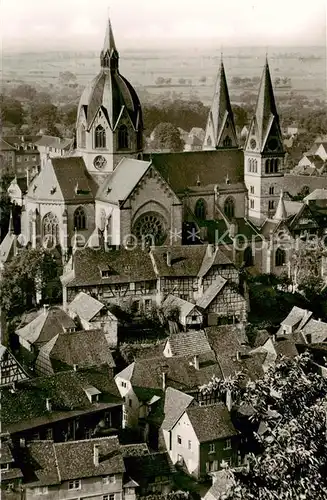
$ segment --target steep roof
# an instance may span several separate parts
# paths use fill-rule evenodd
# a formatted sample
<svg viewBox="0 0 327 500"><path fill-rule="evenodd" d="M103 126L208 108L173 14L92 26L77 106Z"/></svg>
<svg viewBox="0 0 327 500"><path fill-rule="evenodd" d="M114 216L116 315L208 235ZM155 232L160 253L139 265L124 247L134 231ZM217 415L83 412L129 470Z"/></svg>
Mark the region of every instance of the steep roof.
<svg viewBox="0 0 327 500"><path fill-rule="evenodd" d="M199 370L193 366L194 356L177 356L169 358L161 357L142 359L137 359L123 371L117 374L118 377L128 380L132 383L133 389L138 388L162 390L162 374L166 372L166 387L172 387L179 390L186 391L193 391L197 390L199 386L209 382L214 374L221 379L222 373L220 368L213 353L208 352L199 355Z"/></svg>
<svg viewBox="0 0 327 500"><path fill-rule="evenodd" d="M206 309L221 291L227 282L228 281L221 276L217 276L210 286L206 289L202 296L197 300L196 305L202 309Z"/></svg>
<svg viewBox="0 0 327 500"><path fill-rule="evenodd" d="M109 374L107 367L99 367L80 371L72 371L60 372L48 377L43 377L17 382L17 388L13 391L6 387L1 388L1 413L2 431L12 433L18 432L79 415L107 408L121 404L121 399L116 384ZM96 387L101 393L100 402L91 403L84 390L90 386ZM46 409L46 398L51 400L52 408L51 413Z"/></svg>
<svg viewBox="0 0 327 500"><path fill-rule="evenodd" d="M280 196L276 211L273 218L277 221L282 221L287 219L287 213L284 202L283 194L283 190L281 190L280 195Z"/></svg>
<svg viewBox="0 0 327 500"><path fill-rule="evenodd" d="M157 452L138 456L128 457L124 458L127 475L141 485L154 478L160 476L170 476L176 472L175 468L169 456L168 452Z"/></svg>
<svg viewBox="0 0 327 500"><path fill-rule="evenodd" d="M192 186L196 186L199 178L203 186L211 184L224 184L228 175L231 184L243 183L244 165L243 151L235 148L233 149L224 149L213 151L201 151L174 153L154 153L150 155L143 155L152 159L152 163L155 167L176 193L180 192Z"/></svg>
<svg viewBox="0 0 327 500"><path fill-rule="evenodd" d="M49 350L48 343L41 347L37 362L42 359L43 351L48 354L52 361L59 361L68 369L74 365L81 367L96 367L102 365L106 365L112 368L116 366L112 356L110 349L103 330L81 330L83 331L74 332L64 335L60 334L50 341L51 345Z"/></svg>
<svg viewBox="0 0 327 500"><path fill-rule="evenodd" d="M238 434L238 433L233 424L228 410L223 403L207 406L191 406L187 408L186 413L189 418L195 433L200 443L217 440L234 436Z"/></svg>
<svg viewBox="0 0 327 500"><path fill-rule="evenodd" d="M162 305L164 308L177 307L179 310L180 316L187 316L196 308L195 304L187 301L177 296L172 295L168 295Z"/></svg>
<svg viewBox="0 0 327 500"><path fill-rule="evenodd" d="M28 378L28 376L24 369L17 360L10 350L4 345L0 344L0 385L4 385L7 384ZM5 368L5 363L10 362L12 368L9 372Z"/></svg>
<svg viewBox="0 0 327 500"><path fill-rule="evenodd" d="M281 325L290 326L292 327L300 324L300 322L305 318L306 318L307 322L312 314L312 312L306 310L298 307L294 305L292 309L286 318L281 322ZM310 313L309 315L307 314Z"/></svg>
<svg viewBox="0 0 327 500"><path fill-rule="evenodd" d="M52 441L35 441L30 443L29 443L26 449L24 473L24 481L31 487L59 485L61 481L60 480L59 472L56 461L55 447Z"/></svg>
<svg viewBox="0 0 327 500"><path fill-rule="evenodd" d="M72 276L67 284L68 287L98 284L125 283L155 280L156 277L148 251L139 248L133 249L133 251L124 248L116 249L112 249L108 251L95 250L88 248L76 250L73 259L73 271ZM101 270L109 271L109 275L102 277Z"/></svg>
<svg viewBox="0 0 327 500"><path fill-rule="evenodd" d="M167 431L171 430L184 412L194 399L193 397L180 391L170 387L168 387L165 393L164 412L164 419L162 423L162 429L167 430Z"/></svg>
<svg viewBox="0 0 327 500"><path fill-rule="evenodd" d="M327 323L324 322L319 320L310 319L302 329L302 333L307 337L311 339L310 342L311 344L326 342L327 340Z"/></svg>
<svg viewBox="0 0 327 500"><path fill-rule="evenodd" d="M316 189L308 195L305 197L303 201L305 202L313 200L323 200L327 199L327 189L323 188L319 189Z"/></svg>
<svg viewBox="0 0 327 500"><path fill-rule="evenodd" d="M96 199L117 205L126 200L126 199L131 193L151 165L151 161L144 161L128 158L123 158L114 171L108 178L100 188Z"/></svg>
<svg viewBox="0 0 327 500"><path fill-rule="evenodd" d="M16 331L17 335L32 344L42 344L47 342L58 334L63 333L70 329L75 329L76 327L75 323L70 317L61 307L53 306L48 309L41 311L36 318L26 325Z"/></svg>
<svg viewBox="0 0 327 500"><path fill-rule="evenodd" d="M58 467L60 475L61 481L65 481L74 479L103 476L109 474L117 474L126 472L119 442L117 436L106 437L75 441L70 441L54 444ZM95 444L99 447L99 465L95 465L93 460Z"/></svg>
<svg viewBox="0 0 327 500"><path fill-rule="evenodd" d="M44 168L40 171L39 175L34 178L28 189L27 197L34 200L47 200L73 202L77 204L91 202L93 201L97 190L97 185L87 170L83 158L75 156L70 157L50 158Z"/></svg>
<svg viewBox="0 0 327 500"><path fill-rule="evenodd" d="M166 346L169 342L170 349L173 356L192 356L212 351L206 336L205 332L202 330L193 330L188 332L183 332L172 335L166 340Z"/></svg>
<svg viewBox="0 0 327 500"><path fill-rule="evenodd" d="M194 245L184 246L160 247L152 247L151 251L151 255L153 258L156 271L159 276L175 277L190 276L197 276L201 267L206 251L206 247L202 245ZM171 257L171 265L167 266L167 253L169 250Z"/></svg>
<svg viewBox="0 0 327 500"><path fill-rule="evenodd" d="M83 292L80 292L73 300L68 306L68 310L76 314L81 318L85 319L86 321L90 321L105 307L104 304L99 301L90 295ZM113 320L114 318L113 314L112 316Z"/></svg>

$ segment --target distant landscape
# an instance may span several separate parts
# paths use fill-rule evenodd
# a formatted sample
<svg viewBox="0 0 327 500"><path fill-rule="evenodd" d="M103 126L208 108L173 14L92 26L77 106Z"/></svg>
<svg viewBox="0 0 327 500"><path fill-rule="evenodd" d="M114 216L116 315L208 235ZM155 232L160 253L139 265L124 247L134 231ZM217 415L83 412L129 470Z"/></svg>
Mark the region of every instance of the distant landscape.
<svg viewBox="0 0 327 500"><path fill-rule="evenodd" d="M221 56L219 48L210 51L198 50L125 50L120 53L120 70L139 91L142 100L155 100L157 95L164 92L172 94L177 93L180 98L186 99L195 98L207 105L211 102L216 75ZM99 69L99 52L82 52L60 51L62 52L14 53L3 53L2 58L2 69L0 73L3 85L9 84L11 86L22 82L38 86L56 85L60 72L69 71L75 74L78 87L82 87L96 75ZM326 51L324 47L284 47L275 48L268 53L273 82L280 78L281 84L275 86L277 98L295 93L304 95L311 100L326 100ZM235 104L242 102L242 95L245 91L256 93L264 61L266 48L252 47L233 48L229 47L224 50L223 58L232 100ZM238 78L253 80L254 84L235 84ZM282 83L287 78L287 86Z"/></svg>

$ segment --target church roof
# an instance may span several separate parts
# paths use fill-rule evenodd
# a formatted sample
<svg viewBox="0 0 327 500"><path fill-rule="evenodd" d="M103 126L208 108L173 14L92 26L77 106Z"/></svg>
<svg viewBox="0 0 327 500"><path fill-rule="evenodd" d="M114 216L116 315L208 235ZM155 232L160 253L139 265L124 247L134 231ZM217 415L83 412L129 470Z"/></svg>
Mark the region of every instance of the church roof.
<svg viewBox="0 0 327 500"><path fill-rule="evenodd" d="M132 191L136 186L151 165L151 161L144 161L127 158L123 158L112 174L98 191L97 198L99 200L118 205L120 202L125 201Z"/></svg>
<svg viewBox="0 0 327 500"><path fill-rule="evenodd" d="M283 195L283 191L281 191L279 200L275 215L274 216L274 220L279 221L281 221L287 219L287 213L284 202Z"/></svg>
<svg viewBox="0 0 327 500"><path fill-rule="evenodd" d="M273 90L270 73L269 66L267 58L266 60L261 80L258 97L256 105L255 115L261 147L264 147L264 140L266 136L268 127L272 117L276 117L278 121L278 116Z"/></svg>
<svg viewBox="0 0 327 500"><path fill-rule="evenodd" d="M87 170L84 161L82 157L50 158L47 163L36 178L34 178L28 189L28 197L36 200L71 201L78 204L79 202L84 203L93 201L97 190L97 186L93 179Z"/></svg>
<svg viewBox="0 0 327 500"><path fill-rule="evenodd" d="M225 184L227 175L231 184L244 183L244 165L243 150L235 148L233 149L225 149L214 151L203 151L168 153L155 153L151 155L144 155L144 158L151 158L154 166L175 191L178 192L185 190L190 186L195 186L200 178L201 185L205 186L211 184Z"/></svg>

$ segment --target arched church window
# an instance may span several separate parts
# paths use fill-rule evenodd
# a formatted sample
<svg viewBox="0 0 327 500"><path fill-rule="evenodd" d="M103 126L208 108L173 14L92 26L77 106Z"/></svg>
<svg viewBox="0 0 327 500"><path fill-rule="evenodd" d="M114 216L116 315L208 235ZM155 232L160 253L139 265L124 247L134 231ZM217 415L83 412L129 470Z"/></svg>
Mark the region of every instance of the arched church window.
<svg viewBox="0 0 327 500"><path fill-rule="evenodd" d="M257 173L257 160L255 159L253 159L253 172L256 173Z"/></svg>
<svg viewBox="0 0 327 500"><path fill-rule="evenodd" d="M233 198L229 197L228 197L225 202L224 205L224 211L225 215L229 218L233 218L235 214L235 203Z"/></svg>
<svg viewBox="0 0 327 500"><path fill-rule="evenodd" d="M277 173L278 171L279 163L278 159L275 159L274 162L274 172Z"/></svg>
<svg viewBox="0 0 327 500"><path fill-rule="evenodd" d="M99 219L99 227L101 231L103 231L105 230L106 220L106 213L104 209L101 209Z"/></svg>
<svg viewBox="0 0 327 500"><path fill-rule="evenodd" d="M196 217L201 220L205 220L206 218L206 203L204 199L198 199L196 203L194 212Z"/></svg>
<svg viewBox="0 0 327 500"><path fill-rule="evenodd" d="M86 146L86 132L85 127L82 123L80 130L80 146L81 148L85 148Z"/></svg>
<svg viewBox="0 0 327 500"><path fill-rule="evenodd" d="M81 207L79 207L75 210L74 215L74 228L78 230L82 230L86 229L86 217L84 209Z"/></svg>
<svg viewBox="0 0 327 500"><path fill-rule="evenodd" d="M232 144L232 142L231 138L227 135L223 141L223 146L226 147L230 147Z"/></svg>
<svg viewBox="0 0 327 500"><path fill-rule="evenodd" d="M268 159L266 159L265 164L265 172L267 175L270 171L270 160Z"/></svg>
<svg viewBox="0 0 327 500"><path fill-rule="evenodd" d="M247 247L244 251L243 258L245 267L248 267L253 265L253 256L251 247Z"/></svg>
<svg viewBox="0 0 327 500"><path fill-rule="evenodd" d="M125 149L129 147L129 143L128 130L126 125L121 125L118 130L118 148L121 149Z"/></svg>
<svg viewBox="0 0 327 500"><path fill-rule="evenodd" d="M58 245L60 240L59 239L59 221L56 215L51 212L49 212L43 217L42 226L42 231L43 237L49 239L54 245Z"/></svg>
<svg viewBox="0 0 327 500"><path fill-rule="evenodd" d="M286 263L286 254L285 250L281 249L282 248L277 248L275 255L275 267L282 266Z"/></svg>
<svg viewBox="0 0 327 500"><path fill-rule="evenodd" d="M100 125L98 125L95 130L95 148L105 148L106 146L106 136L105 129Z"/></svg>

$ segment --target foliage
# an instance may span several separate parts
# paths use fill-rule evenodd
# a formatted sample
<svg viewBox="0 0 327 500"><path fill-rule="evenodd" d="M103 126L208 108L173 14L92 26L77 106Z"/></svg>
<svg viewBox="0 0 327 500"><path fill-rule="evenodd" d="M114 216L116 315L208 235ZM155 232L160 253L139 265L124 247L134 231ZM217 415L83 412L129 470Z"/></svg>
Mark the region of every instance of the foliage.
<svg viewBox="0 0 327 500"><path fill-rule="evenodd" d="M2 95L0 97L0 117L2 124L10 123L14 125L21 126L24 120L24 114L22 104L18 100Z"/></svg>
<svg viewBox="0 0 327 500"><path fill-rule="evenodd" d="M20 250L12 260L5 264L1 278L0 289L0 305L5 311L9 319L24 312L35 306L38 296L41 296L44 301L55 302L60 299L61 289L59 278L61 270L53 254L43 248L33 249L28 248Z"/></svg>
<svg viewBox="0 0 327 500"><path fill-rule="evenodd" d="M232 500L248 500L252 499L273 500L301 499L314 500L324 500L327 494L327 431L326 427L327 403L327 380L313 371L309 355L305 353L293 360L283 359L268 371L263 379L250 383L243 389L237 376L233 381L222 381L214 377L207 386L201 387L204 392L217 390L224 394L228 389L232 391L233 400L236 405L246 405L252 409L251 421L264 426L266 432L258 434L254 432L252 437L259 445L259 451L249 455L248 470L236 473L237 483L233 491L228 497Z"/></svg>
<svg viewBox="0 0 327 500"><path fill-rule="evenodd" d="M166 122L165 123L161 123L154 129L153 134L154 134L153 145L154 149L162 150L164 149L168 149L172 151L182 151L184 144L181 138L180 132L177 127L170 123Z"/></svg>

